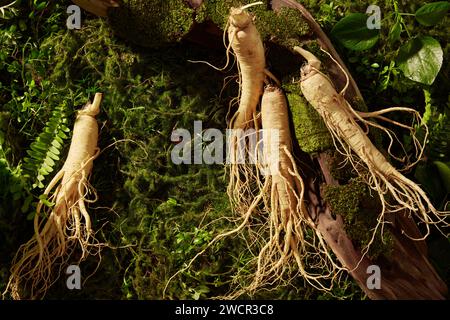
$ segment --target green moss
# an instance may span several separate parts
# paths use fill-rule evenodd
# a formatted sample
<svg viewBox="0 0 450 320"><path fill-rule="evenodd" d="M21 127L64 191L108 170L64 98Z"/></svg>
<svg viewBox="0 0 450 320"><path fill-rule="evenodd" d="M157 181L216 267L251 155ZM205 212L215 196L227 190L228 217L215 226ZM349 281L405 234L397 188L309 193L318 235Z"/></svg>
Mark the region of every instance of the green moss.
<svg viewBox="0 0 450 320"><path fill-rule="evenodd" d="M328 161L328 165L330 169L330 172L333 178L337 180L341 183L348 183L349 180L358 176L353 167L348 161L345 161L346 157L334 149L330 149L332 150L327 151L330 156ZM362 167L361 170L365 170Z"/></svg>
<svg viewBox="0 0 450 320"><path fill-rule="evenodd" d="M311 30L298 10L289 8L282 8L279 12L267 11L258 12L256 16L256 25L261 35L264 40L269 40L275 43L283 46L287 48L291 48L297 45L301 45L301 39L310 34L311 34Z"/></svg>
<svg viewBox="0 0 450 320"><path fill-rule="evenodd" d="M311 153L321 152L330 148L333 146L333 141L321 117L307 101L295 90L287 94L290 109L294 126L295 134L300 147L304 152Z"/></svg>
<svg viewBox="0 0 450 320"><path fill-rule="evenodd" d="M108 11L109 20L116 34L138 45L146 47L159 47L165 44L180 41L190 30L194 21L194 11L182 0L173 0L169 1L161 0L123 0L123 4L118 8L113 8Z"/></svg>
<svg viewBox="0 0 450 320"><path fill-rule="evenodd" d="M360 248L365 248L371 239L373 232L373 228L376 226L378 215L381 209L378 199L371 196L368 186L359 178L349 180L349 184L338 186L326 186L324 194L325 200L329 202L333 212L343 217L346 232L356 245ZM375 259L382 255L388 256L392 253L393 239L392 234L385 228L384 232L382 236L379 228L374 241L370 247L368 254L370 258Z"/></svg>
<svg viewBox="0 0 450 320"><path fill-rule="evenodd" d="M255 15L255 24L264 41L269 41L288 47L301 44L298 40L311 32L309 27L298 10L287 8L283 8L278 12L270 11L270 1L264 1L264 4L253 7L248 10ZM255 2L252 0L241 1L231 0L206 0L198 10L196 20L202 22L208 20L213 22L222 28L226 26L229 13L231 7L238 7L241 5Z"/></svg>
<svg viewBox="0 0 450 320"><path fill-rule="evenodd" d="M232 7L239 7L242 1L234 0L205 0L201 6L197 9L196 16L196 22L201 23L207 21L211 21L223 29L226 26L231 6Z"/></svg>

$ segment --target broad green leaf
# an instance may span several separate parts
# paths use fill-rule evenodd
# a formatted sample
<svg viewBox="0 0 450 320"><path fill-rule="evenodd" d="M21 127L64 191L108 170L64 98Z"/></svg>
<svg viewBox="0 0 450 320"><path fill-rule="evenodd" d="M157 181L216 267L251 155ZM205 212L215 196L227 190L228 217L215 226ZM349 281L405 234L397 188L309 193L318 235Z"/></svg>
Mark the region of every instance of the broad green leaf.
<svg viewBox="0 0 450 320"><path fill-rule="evenodd" d="M429 36L420 36L410 40L404 45L400 49L397 59L397 64L407 78L420 83L431 85L434 81L442 65L443 57L443 51L438 41Z"/></svg>
<svg viewBox="0 0 450 320"><path fill-rule="evenodd" d="M450 163L446 163L438 161L434 161L434 163L438 169L440 176L448 193L450 193L450 167L449 165Z"/></svg>
<svg viewBox="0 0 450 320"><path fill-rule="evenodd" d="M450 2L446 1L439 1L437 2L429 3L424 5L416 11L415 16L416 20L423 25L428 26L432 26L437 24L442 21L445 16L450 8Z"/></svg>
<svg viewBox="0 0 450 320"><path fill-rule="evenodd" d="M339 42L347 48L352 50L359 51L366 50L374 46L378 40L379 36L379 29L368 29L367 24L368 15L361 13L353 13L341 19L331 30L331 35Z"/></svg>

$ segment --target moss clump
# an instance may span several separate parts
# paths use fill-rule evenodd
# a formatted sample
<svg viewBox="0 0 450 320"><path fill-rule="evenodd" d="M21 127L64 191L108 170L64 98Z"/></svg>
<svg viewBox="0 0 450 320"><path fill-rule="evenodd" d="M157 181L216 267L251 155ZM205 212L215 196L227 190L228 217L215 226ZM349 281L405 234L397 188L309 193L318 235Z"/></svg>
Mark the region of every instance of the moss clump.
<svg viewBox="0 0 450 320"><path fill-rule="evenodd" d="M146 47L159 47L165 44L180 41L190 30L194 21L194 10L188 7L184 0L173 0L169 1L163 0L124 0L119 8L113 8L108 11L108 16L112 27L116 34L138 45Z"/></svg>
<svg viewBox="0 0 450 320"><path fill-rule="evenodd" d="M243 2L236 0L205 0L202 4L197 10L196 15L196 20L198 23L202 23L206 21L211 21L215 24L223 29L226 27L228 17L229 13L231 7L238 7Z"/></svg>
<svg viewBox="0 0 450 320"><path fill-rule="evenodd" d="M328 149L333 146L333 141L321 117L307 101L296 90L287 94L290 110L291 110L295 133L297 139L300 147L304 152L311 153L320 152Z"/></svg>
<svg viewBox="0 0 450 320"><path fill-rule="evenodd" d="M256 21L256 25L261 35L264 40L269 40L285 47L290 48L297 45L301 45L300 39L312 33L311 30L301 14L298 10L289 8L282 8L279 12L267 11L259 12Z"/></svg>
<svg viewBox="0 0 450 320"><path fill-rule="evenodd" d="M337 180L342 184L348 183L349 180L358 176L357 172L353 168L352 164L346 161L346 156L342 155L339 151L333 149L328 151L329 157L328 163L332 177ZM362 170L366 170L357 163L356 166Z"/></svg>
<svg viewBox="0 0 450 320"><path fill-rule="evenodd" d="M309 27L298 10L289 8L283 8L278 12L270 11L270 1L264 1L264 4L253 7L249 9L256 17L255 22L256 26L264 41L270 40L286 47L290 47L300 44L299 38L303 37L311 32ZM196 20L198 22L203 22L208 20L213 22L222 28L226 27L228 16L231 7L238 7L255 1L251 0L244 1L228 0L206 0L198 10Z"/></svg>
<svg viewBox="0 0 450 320"><path fill-rule="evenodd" d="M348 235L359 248L365 248L369 243L372 237L373 231L377 222L378 214L381 210L379 202L376 198L372 197L367 186L360 178L350 180L348 184L340 186L326 186L324 192L325 201L328 201L334 213L342 216L344 221L345 229ZM392 253L393 238L391 233L385 229L383 235L378 231L372 244L369 249L368 254L369 258L376 259L381 255L388 256Z"/></svg>

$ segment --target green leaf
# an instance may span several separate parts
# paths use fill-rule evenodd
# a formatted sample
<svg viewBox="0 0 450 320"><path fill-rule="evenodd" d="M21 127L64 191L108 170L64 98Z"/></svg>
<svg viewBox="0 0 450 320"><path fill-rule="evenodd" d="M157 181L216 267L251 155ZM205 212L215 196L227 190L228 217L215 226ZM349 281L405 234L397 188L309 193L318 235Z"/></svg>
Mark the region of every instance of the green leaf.
<svg viewBox="0 0 450 320"><path fill-rule="evenodd" d="M407 78L420 83L431 85L434 81L442 65L443 57L443 51L438 41L432 37L426 36L420 36L410 40L404 45L400 49L397 59L397 64Z"/></svg>
<svg viewBox="0 0 450 320"><path fill-rule="evenodd" d="M357 51L367 50L375 45L379 37L379 29L368 29L367 24L368 15L361 13L353 13L341 19L331 30L331 35L346 48Z"/></svg>
<svg viewBox="0 0 450 320"><path fill-rule="evenodd" d="M39 11L44 9L47 5L47 3L46 2L43 2L39 3L35 5L36 9L37 10Z"/></svg>
<svg viewBox="0 0 450 320"><path fill-rule="evenodd" d="M58 142L60 141L56 139L54 140L53 140L51 144L53 144L51 145L59 149L63 147L62 146L61 142Z"/></svg>
<svg viewBox="0 0 450 320"><path fill-rule="evenodd" d="M438 2L429 3L424 5L416 11L415 16L416 20L421 24L427 26L432 26L437 24L442 21L445 16L450 8L450 2L446 1L440 1Z"/></svg>
<svg viewBox="0 0 450 320"><path fill-rule="evenodd" d="M56 161L57 161L61 158L59 156L51 152L48 152L47 156L51 158Z"/></svg>
<svg viewBox="0 0 450 320"><path fill-rule="evenodd" d="M27 28L26 22L24 20L20 20L19 23L19 27L21 31L25 31Z"/></svg>
<svg viewBox="0 0 450 320"><path fill-rule="evenodd" d="M55 164L54 160L49 157L45 157L47 158L44 161L44 162L47 166L51 167L55 166Z"/></svg>
<svg viewBox="0 0 450 320"><path fill-rule="evenodd" d="M29 162L29 158L25 158L25 163L23 163L22 167L26 170L31 172L32 171L35 169L35 166L28 163Z"/></svg>
<svg viewBox="0 0 450 320"><path fill-rule="evenodd" d="M48 207L52 207L56 204L48 200L47 195L43 194L39 196L39 200L45 205Z"/></svg>
<svg viewBox="0 0 450 320"><path fill-rule="evenodd" d="M56 148L54 146L50 146L48 150L52 153L56 155L59 155L60 153L60 151Z"/></svg>
<svg viewBox="0 0 450 320"><path fill-rule="evenodd" d="M37 142L31 144L30 149L37 152L45 152L47 151L47 147L42 143L37 141Z"/></svg>
<svg viewBox="0 0 450 320"><path fill-rule="evenodd" d="M445 187L448 193L450 193L450 163L446 163L439 161L434 161L433 163L435 164L438 169L440 176Z"/></svg>
<svg viewBox="0 0 450 320"><path fill-rule="evenodd" d="M39 150L35 148L34 149L30 149L26 150L26 152L31 158L40 157L44 156L46 154L44 153Z"/></svg>
<svg viewBox="0 0 450 320"><path fill-rule="evenodd" d="M27 215L26 219L30 221L31 220L33 220L35 215L35 211L32 211Z"/></svg>
<svg viewBox="0 0 450 320"><path fill-rule="evenodd" d="M30 194L25 200L21 208L21 212L24 213L28 211L32 200L33 200L33 198ZM34 216L34 211L33 213L33 218Z"/></svg>
<svg viewBox="0 0 450 320"><path fill-rule="evenodd" d="M176 206L177 204L177 203L176 199L170 198L165 202L169 205L172 206Z"/></svg>
<svg viewBox="0 0 450 320"><path fill-rule="evenodd" d="M400 39L400 35L402 30L402 25L398 19L392 27L389 33L388 40L393 43Z"/></svg>
<svg viewBox="0 0 450 320"><path fill-rule="evenodd" d="M62 145L63 141L63 140L60 136L56 135L55 137L55 141L56 141Z"/></svg>
<svg viewBox="0 0 450 320"><path fill-rule="evenodd" d="M57 135L61 138L63 139L67 139L68 137L63 131L59 131Z"/></svg>
<svg viewBox="0 0 450 320"><path fill-rule="evenodd" d="M66 132L70 132L70 130L67 126L63 125L60 126L60 127L62 131Z"/></svg>
<svg viewBox="0 0 450 320"><path fill-rule="evenodd" d="M41 166L40 170L38 171L40 172L44 175L48 175L49 173L53 172L53 168L52 167L48 165L46 161L44 161Z"/></svg>

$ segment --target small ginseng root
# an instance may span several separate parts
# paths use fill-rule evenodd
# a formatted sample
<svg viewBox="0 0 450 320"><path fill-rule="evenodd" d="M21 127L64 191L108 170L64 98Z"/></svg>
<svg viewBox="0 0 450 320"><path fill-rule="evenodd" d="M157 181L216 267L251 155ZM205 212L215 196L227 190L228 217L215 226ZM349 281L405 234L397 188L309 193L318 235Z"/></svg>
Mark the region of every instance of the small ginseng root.
<svg viewBox="0 0 450 320"><path fill-rule="evenodd" d="M415 128L389 119L384 114L396 111L404 112L412 114L418 123L422 122L419 114L415 109L401 107L384 109L376 112L363 113L355 111L343 96L345 89L338 93L327 76L320 71L321 62L311 53L299 47L293 49L302 55L308 62L301 70L301 90L306 99L322 117L333 138L335 146L353 166L358 173L378 195L382 205L382 209L379 215L377 226L374 231L372 239L363 252L367 252L368 248L373 241L378 227L383 228L386 214L406 210L424 224L426 229L426 234L419 239L411 237L403 231L405 235L415 240L424 240L430 233L430 226L434 224L441 233L445 234L444 229L449 227L448 219L450 212L437 210L433 205L424 191L414 182L403 175L401 171L410 168L419 161L423 153L424 143L421 144L413 134L412 137L416 151L417 160L411 163L406 164L402 170L396 169L374 145L367 135L367 130L363 130L358 122L362 123L365 127L372 126L384 131L389 136L390 140L388 151L392 156L391 149L394 139L400 142L395 135L392 130L388 129L376 122L366 119L372 117L377 120L386 121L405 129L414 133ZM367 170L357 170L363 165Z"/></svg>
<svg viewBox="0 0 450 320"><path fill-rule="evenodd" d="M249 130L258 128L256 113L262 95L265 77L265 53L263 43L260 35L253 22L253 16L246 10L251 6L261 4L259 2L237 8L231 8L228 20L228 27L227 31L229 42L229 46L236 58L239 75L239 104L238 108L230 122L229 127L231 133L228 138L229 144L230 179L228 187L228 194L232 203L236 210L245 212L250 204L244 200L252 196L251 186L247 182L252 180L254 172L253 168L247 163L246 155L250 154L248 145L246 141Z"/></svg>
<svg viewBox="0 0 450 320"><path fill-rule="evenodd" d="M93 167L93 162L100 152L97 145L99 128L95 117L99 112L102 99L102 93L96 93L93 103L87 103L85 107L79 111L74 125L73 134L68 155L63 167L55 176L45 190L44 194L53 205L49 207L45 205L42 200L38 203L34 220L34 236L26 243L20 247L12 263L11 273L7 287L3 295L9 293L13 299L29 298L33 299L42 298L48 289L59 277L61 269L78 245L81 250L80 262L90 254L94 254L92 247L97 254L101 246L95 239L90 217L86 207L86 202L96 202L96 192L90 185L88 180ZM87 199L88 194L93 194L95 199Z"/></svg>
<svg viewBox="0 0 450 320"><path fill-rule="evenodd" d="M337 269L342 269L333 260L329 254L326 244L309 215L304 203L304 195L305 187L292 153L292 138L289 123L287 102L284 93L277 86L267 85L264 91L261 106L261 117L263 132L263 152L264 156L263 167L265 174L265 184L259 191L261 202L265 204L263 212L257 212L258 215L267 215L267 221L266 225L269 236L260 250L257 259L257 268L250 285L235 294L239 295L244 292L253 293L258 289L276 282L289 282L290 278L283 277L294 266L299 267L294 276L300 276L315 288L322 290L327 290L326 281L338 275ZM261 206L253 206L256 210ZM256 213L248 212L249 216ZM313 266L316 271L311 271Z"/></svg>
<svg viewBox="0 0 450 320"><path fill-rule="evenodd" d="M219 298L234 299L244 294L254 295L260 288L267 288L275 284L287 284L298 275L312 286L320 290L329 290L332 285L333 279L339 276L342 268L334 261L321 234L309 214L304 203L304 195L305 187L292 152L292 139L289 124L287 101L282 90L275 86L269 85L264 90L261 106L262 139L258 141L255 148L259 148L260 143L264 144L262 154L255 166L258 173L255 178L259 179L259 183L254 183L254 197L246 200L249 204L245 211L240 212L238 225L233 229L218 235L181 270L176 273L169 281L178 274L190 268L194 261L216 242L233 235L238 235L243 232L249 233L249 252L256 252L248 266L253 269L250 275L237 275L236 279L245 278L246 284Z"/></svg>

